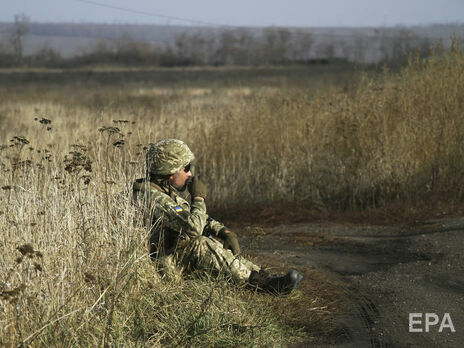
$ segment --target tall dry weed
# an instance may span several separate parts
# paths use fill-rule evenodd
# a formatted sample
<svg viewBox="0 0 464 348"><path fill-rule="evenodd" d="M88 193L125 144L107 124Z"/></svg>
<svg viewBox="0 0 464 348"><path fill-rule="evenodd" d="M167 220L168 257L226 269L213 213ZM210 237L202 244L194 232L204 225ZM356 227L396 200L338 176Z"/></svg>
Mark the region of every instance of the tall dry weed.
<svg viewBox="0 0 464 348"><path fill-rule="evenodd" d="M10 128L5 133L16 131L1 148L1 177L0 224L1 228L0 283L0 346L170 346L207 344L224 346L251 345L267 346L273 342L284 342L287 330L291 335L297 332L282 325L266 304L267 299L247 292L224 281L192 279L181 281L162 279L155 264L148 258L147 231L142 227L140 217L130 199L131 180L143 173L144 153L148 145L144 127L120 117L106 121L85 108L69 108L49 102L45 106L22 104L13 108L7 119ZM249 307L249 301L255 302L257 307Z"/></svg>

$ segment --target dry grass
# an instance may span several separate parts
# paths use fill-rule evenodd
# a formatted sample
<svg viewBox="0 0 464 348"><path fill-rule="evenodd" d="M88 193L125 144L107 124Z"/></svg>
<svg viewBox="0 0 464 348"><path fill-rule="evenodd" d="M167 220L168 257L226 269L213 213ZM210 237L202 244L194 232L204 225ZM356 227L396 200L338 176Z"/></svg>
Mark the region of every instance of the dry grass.
<svg viewBox="0 0 464 348"><path fill-rule="evenodd" d="M49 136L54 131L46 129L56 123L42 119L31 122L39 129L35 140L40 146L32 148L33 142L18 136L12 138L11 146L2 151L3 169L2 197L0 223L2 227L0 264L2 271L0 282L0 345L5 346L29 345L38 346L197 346L205 344L211 346L261 346L280 345L298 332L281 324L268 305L271 299L228 284L225 280L195 279L176 280L161 279L155 265L148 259L146 231L139 225L135 209L115 181L121 182L133 178L136 165L125 165L121 147L120 135L114 127L101 128L94 145L82 145L85 141L70 147L71 152L63 157L57 143L68 143L64 138ZM111 174L117 169L119 175Z"/></svg>
<svg viewBox="0 0 464 348"><path fill-rule="evenodd" d="M192 345L199 344L233 346L241 345L266 346L284 344L286 334L299 335L280 322L266 303L269 298L248 293L222 282L192 279L179 282L160 279L153 264L147 258L146 233L137 223L136 213L126 196L132 181L143 174L144 151L148 144L167 137L184 139L200 158L198 170L210 189L208 205L218 211L275 202L297 202L323 210L343 210L381 207L397 202L417 208L430 202L459 202L463 200L464 57L458 48L449 54L424 61L412 61L408 68L398 74L386 73L375 80L365 77L355 84L321 89L280 77L276 80L266 75L256 79L224 84L217 80L209 86L167 81L159 86L148 83L93 83L91 77L88 83L26 83L2 88L0 111L1 133L4 145L0 154L1 215L0 260L0 345L115 345Z"/></svg>

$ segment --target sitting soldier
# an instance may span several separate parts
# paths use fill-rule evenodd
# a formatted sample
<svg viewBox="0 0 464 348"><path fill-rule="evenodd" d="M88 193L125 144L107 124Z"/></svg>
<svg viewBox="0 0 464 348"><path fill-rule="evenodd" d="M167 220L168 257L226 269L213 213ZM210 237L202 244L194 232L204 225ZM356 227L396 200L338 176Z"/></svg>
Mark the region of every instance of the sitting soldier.
<svg viewBox="0 0 464 348"><path fill-rule="evenodd" d="M133 186L133 199L140 204L144 212L145 224L150 231L150 255L153 260L158 260L165 267L174 267L183 272L202 271L217 275L222 273L238 282L248 283L260 290L276 294L287 294L296 289L303 276L294 269L283 276L271 276L258 266L241 256L237 235L219 222L209 217L206 212L206 187L198 178L192 175L191 168L194 155L184 142L174 139L167 139L158 142L150 147L146 156L147 174L145 178L137 179Z"/></svg>

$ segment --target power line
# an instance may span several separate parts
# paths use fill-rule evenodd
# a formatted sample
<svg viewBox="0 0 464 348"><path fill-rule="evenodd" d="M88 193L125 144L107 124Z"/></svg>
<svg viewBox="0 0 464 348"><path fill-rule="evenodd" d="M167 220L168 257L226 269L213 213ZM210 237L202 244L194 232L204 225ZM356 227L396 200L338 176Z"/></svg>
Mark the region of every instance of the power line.
<svg viewBox="0 0 464 348"><path fill-rule="evenodd" d="M91 0L75 0L75 1L84 3L105 8L114 9L121 11L153 17L180 21L193 24L216 27L234 29L245 29L250 27L229 25L217 23L209 22L188 18L179 17L144 11L131 9L129 8L111 5ZM390 39L395 37L393 36L378 33L373 35L370 34L366 35L362 35L351 33L347 34L333 33L317 33L309 31L313 36L339 38L360 38L368 40L374 40L379 38ZM416 41L425 39L434 40L453 41L449 38L416 35L416 36L400 39L406 41ZM299 30L303 28L295 28ZM303 29L309 29L308 27Z"/></svg>
<svg viewBox="0 0 464 348"><path fill-rule="evenodd" d="M128 8L111 5L98 2L90 0L74 0L76 1L101 7L113 9L136 14L141 14L147 16L167 19L196 24L209 26L224 27L239 28L236 26L232 26L221 24L203 21L198 20L194 19L186 18L171 16L157 13L149 12L145 11L135 10Z"/></svg>

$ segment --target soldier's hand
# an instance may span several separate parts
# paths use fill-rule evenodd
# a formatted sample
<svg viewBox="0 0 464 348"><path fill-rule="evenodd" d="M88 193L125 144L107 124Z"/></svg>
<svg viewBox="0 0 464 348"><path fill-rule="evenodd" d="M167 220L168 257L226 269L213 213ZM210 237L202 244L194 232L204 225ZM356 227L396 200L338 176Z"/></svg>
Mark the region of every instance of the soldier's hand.
<svg viewBox="0 0 464 348"><path fill-rule="evenodd" d="M195 176L191 178L189 183L188 184L187 188L192 197L201 197L205 199L207 194L206 186L196 177Z"/></svg>
<svg viewBox="0 0 464 348"><path fill-rule="evenodd" d="M226 249L230 249L234 255L236 255L240 254L240 248L238 238L236 234L235 233L228 230L225 230L219 234L219 237L224 240L223 247Z"/></svg>

